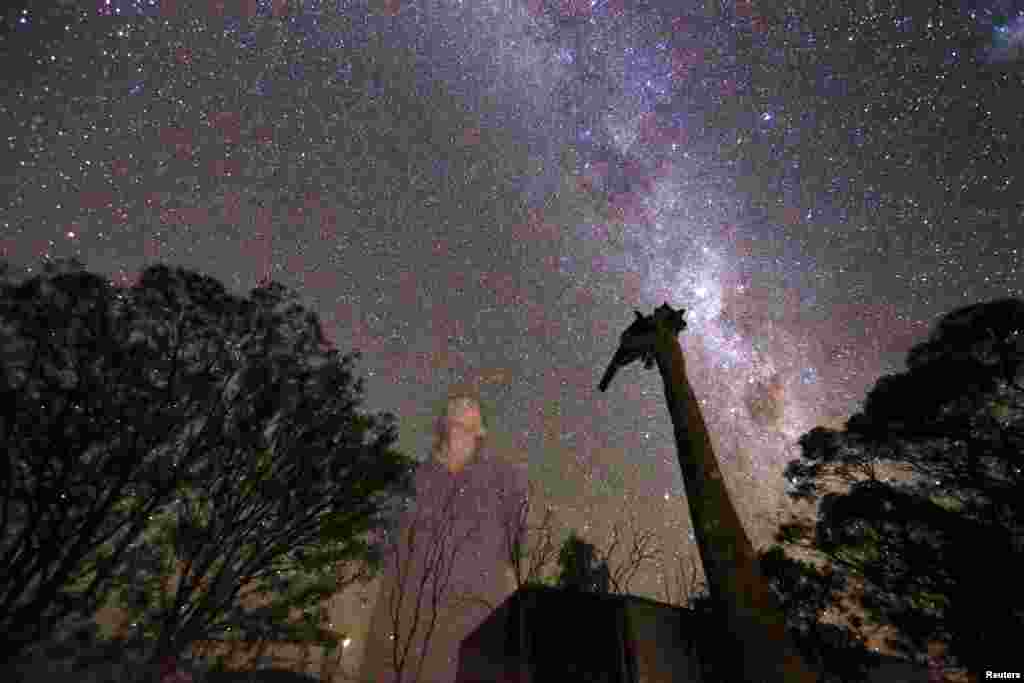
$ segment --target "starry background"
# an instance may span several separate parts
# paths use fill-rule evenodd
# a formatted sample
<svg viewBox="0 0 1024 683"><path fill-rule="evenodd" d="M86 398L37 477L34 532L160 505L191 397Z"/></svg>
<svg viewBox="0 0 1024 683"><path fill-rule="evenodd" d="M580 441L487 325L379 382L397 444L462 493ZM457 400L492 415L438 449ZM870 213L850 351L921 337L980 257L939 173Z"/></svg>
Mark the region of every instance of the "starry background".
<svg viewBox="0 0 1024 683"><path fill-rule="evenodd" d="M960 305L1021 294L1024 2L797 3L592 0L68 1L24 4L6 14L2 47L0 255L36 272L41 258L79 257L91 269L127 286L146 265L161 261L209 273L241 295L268 277L297 289L339 347L361 349L370 409L396 413L407 453L427 456L434 420L455 392L480 397L491 455L527 464L531 480L565 523L600 544L617 519L657 531L666 555L695 552L659 377L634 365L620 373L606 395L594 387L635 307L645 312L665 300L689 310L682 345L737 507L757 546L766 544L786 508L782 470L800 434L819 424L839 426L881 374L900 370L904 354L938 316ZM654 567L637 578L633 592L659 598L661 573Z"/></svg>

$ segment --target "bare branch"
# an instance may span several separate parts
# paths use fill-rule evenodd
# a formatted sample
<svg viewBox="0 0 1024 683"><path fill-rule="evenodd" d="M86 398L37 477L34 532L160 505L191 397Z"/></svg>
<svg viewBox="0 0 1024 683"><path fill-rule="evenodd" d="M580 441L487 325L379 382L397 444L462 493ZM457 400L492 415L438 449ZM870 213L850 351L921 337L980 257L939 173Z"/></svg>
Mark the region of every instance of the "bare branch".
<svg viewBox="0 0 1024 683"><path fill-rule="evenodd" d="M512 570L517 590L529 584L542 582L548 569L554 565L558 554L558 544L555 539L555 516L552 508L546 508L540 520L535 524L530 523L536 489L531 482L528 486L528 494L507 512L502 520L503 546L505 558Z"/></svg>
<svg viewBox="0 0 1024 683"><path fill-rule="evenodd" d="M480 602L479 598L468 596L452 599L451 578L464 548L479 530L479 523L474 523L461 533L457 531L458 515L457 502L459 487L453 484L449 489L442 505L428 516L418 507L411 511L407 527L398 535L391 550L397 579L388 596L388 615L391 632L391 662L395 683L414 682L420 680L430 644L436 631L443 607L468 602ZM419 641L419 655L413 661L413 647Z"/></svg>
<svg viewBox="0 0 1024 683"><path fill-rule="evenodd" d="M630 540L628 545L623 544L623 524L617 521L612 528L610 541L603 551L598 550L598 559L606 564L609 570L609 575L611 592L618 594L628 594L632 582L636 576L648 563L657 559L660 555L655 533L651 530L640 531L637 526L635 518L630 522ZM619 555L625 556L618 560ZM620 553L620 547L624 549Z"/></svg>

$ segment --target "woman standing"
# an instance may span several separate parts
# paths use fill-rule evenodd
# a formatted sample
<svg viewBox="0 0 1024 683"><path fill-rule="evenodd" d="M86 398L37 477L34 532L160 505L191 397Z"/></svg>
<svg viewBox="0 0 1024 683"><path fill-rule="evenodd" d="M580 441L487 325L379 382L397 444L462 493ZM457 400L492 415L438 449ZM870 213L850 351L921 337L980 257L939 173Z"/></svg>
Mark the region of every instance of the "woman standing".
<svg viewBox="0 0 1024 683"><path fill-rule="evenodd" d="M416 475L416 497L405 512L384 570L384 583L375 606L359 679L379 683L449 683L456 678L459 643L515 589L502 544L503 522L519 507L526 490L525 469L498 460L483 447L485 431L479 401L463 394L449 399L445 416L438 420L432 458L418 468Z"/></svg>

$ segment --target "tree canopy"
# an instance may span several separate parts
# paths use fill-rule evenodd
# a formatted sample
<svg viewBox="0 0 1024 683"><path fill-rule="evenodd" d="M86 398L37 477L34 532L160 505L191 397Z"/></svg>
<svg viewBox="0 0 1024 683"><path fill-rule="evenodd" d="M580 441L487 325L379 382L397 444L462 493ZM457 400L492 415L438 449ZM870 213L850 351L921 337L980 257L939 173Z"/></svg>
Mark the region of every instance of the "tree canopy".
<svg viewBox="0 0 1024 683"><path fill-rule="evenodd" d="M557 582L558 586L565 589L601 593L610 593L610 573L607 561L599 559L596 547L574 533L570 534L563 543L558 556L559 573Z"/></svg>
<svg viewBox="0 0 1024 683"><path fill-rule="evenodd" d="M842 431L817 428L800 438L801 456L786 467L792 497L817 502L818 518L814 525L791 524L783 528L780 538L793 546L804 542L827 558L829 566L863 586L856 600L873 623L894 628L893 647L918 657L937 645L945 650L948 661L976 673L998 668L1001 660L1011 657L1014 636L1024 631L1024 594L1016 577L1023 565L1022 548L1024 440L1024 301L1005 299L963 307L941 318L927 340L909 350L906 372L882 377L868 395L861 412L852 416Z"/></svg>
<svg viewBox="0 0 1024 683"><path fill-rule="evenodd" d="M218 281L180 268L153 265L130 290L120 290L75 262L50 264L44 273L21 283L8 279L0 292L0 341L4 350L0 392L0 433L4 447L0 615L5 657L14 656L48 637L61 622L112 601L132 614L137 637L148 644L153 665L165 654L177 654L194 641L236 638L331 642L332 636L319 627L314 609L323 599L373 571L394 503L409 492L413 462L393 448L397 435L392 415L362 413L363 383L353 374L357 353L343 355L326 344L317 317L297 303L295 294L275 282L253 289L248 300L230 295Z"/></svg>

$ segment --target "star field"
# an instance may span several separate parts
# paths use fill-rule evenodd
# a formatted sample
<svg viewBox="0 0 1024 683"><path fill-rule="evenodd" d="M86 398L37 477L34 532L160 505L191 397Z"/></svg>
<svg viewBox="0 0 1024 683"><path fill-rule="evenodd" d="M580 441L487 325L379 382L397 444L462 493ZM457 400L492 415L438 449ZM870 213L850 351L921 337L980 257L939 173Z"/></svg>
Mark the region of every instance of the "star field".
<svg viewBox="0 0 1024 683"><path fill-rule="evenodd" d="M630 365L602 396L595 385L633 311L667 302L687 308L688 328L681 337L696 388L740 513L757 545L769 542L784 504L781 472L798 436L818 424L840 424L881 374L899 369L904 354L938 316L962 304L1021 295L1024 3L1005 0L913 5L905 14L864 1L838 4L641 0L403 0L99 2L30 3L8 15L3 42L2 130L0 254L35 270L41 258L74 257L123 284L157 261L202 270L244 293L268 276L297 289L338 345L362 349L369 407L398 415L404 450L426 457L433 423L453 386L479 393L493 456L528 463L531 478L566 522L599 544L614 521L633 515L658 533L666 554L695 552L659 376ZM659 597L659 573L654 566L634 583L636 593Z"/></svg>

